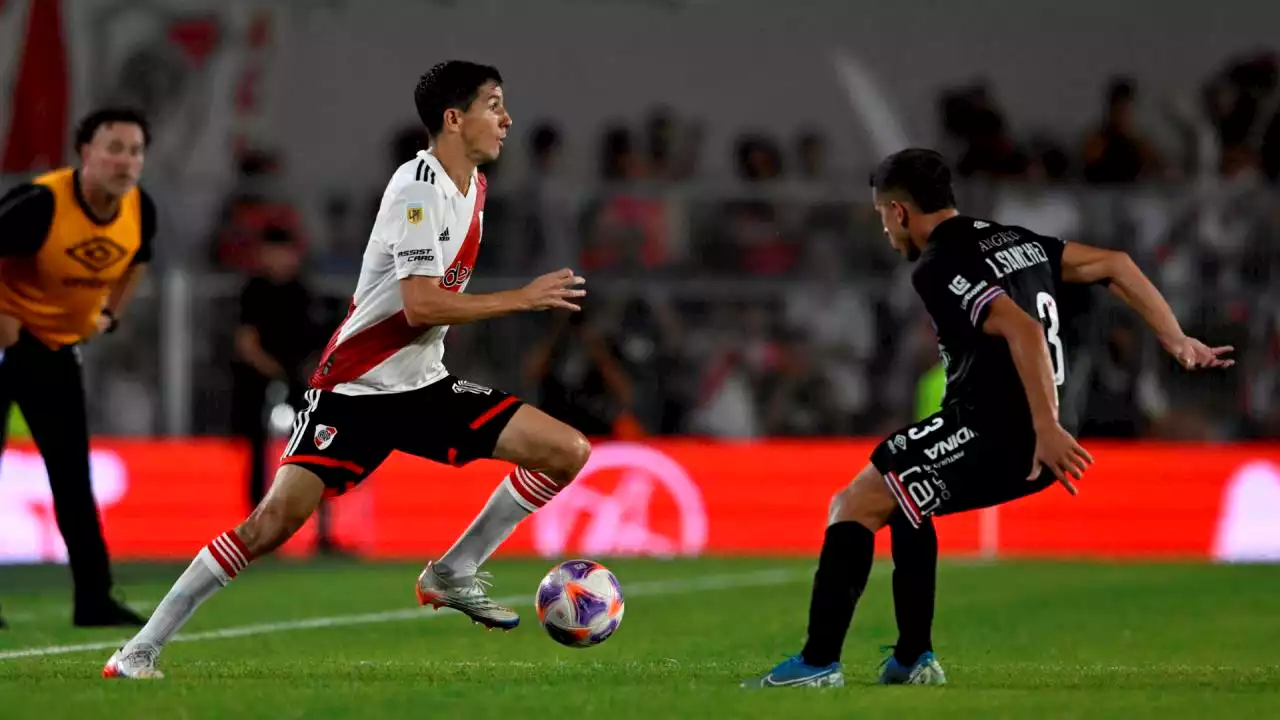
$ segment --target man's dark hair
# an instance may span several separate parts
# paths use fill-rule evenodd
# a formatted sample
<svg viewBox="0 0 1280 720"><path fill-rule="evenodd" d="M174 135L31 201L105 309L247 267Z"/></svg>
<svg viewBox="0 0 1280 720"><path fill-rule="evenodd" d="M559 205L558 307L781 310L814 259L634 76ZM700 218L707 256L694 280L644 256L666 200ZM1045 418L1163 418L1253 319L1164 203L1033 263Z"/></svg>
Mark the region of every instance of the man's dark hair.
<svg viewBox="0 0 1280 720"><path fill-rule="evenodd" d="M262 244L276 246L290 246L294 244L294 237L292 232L286 227L274 223L269 225L263 230L262 237Z"/></svg>
<svg viewBox="0 0 1280 720"><path fill-rule="evenodd" d="M136 125L141 129L144 140L144 145L150 145L150 127L144 115L130 108L122 107L105 107L97 110L84 117L77 126L75 130L75 147L78 149L84 145L92 142L94 136L99 128L103 126L118 123L124 123Z"/></svg>
<svg viewBox="0 0 1280 720"><path fill-rule="evenodd" d="M1136 83L1130 78L1123 76L1112 78L1107 87L1107 100L1108 106L1113 107L1118 104L1124 102L1130 102L1134 100L1136 96Z"/></svg>
<svg viewBox="0 0 1280 720"><path fill-rule="evenodd" d="M465 111L475 100L482 85L491 81L498 85L502 84L501 75L495 67L463 61L454 60L437 64L421 77L415 89L414 97L418 115L433 139L442 129L444 112L450 109Z"/></svg>
<svg viewBox="0 0 1280 720"><path fill-rule="evenodd" d="M892 154L881 162L871 179L871 184L877 193L902 193L923 212L930 213L956 207L950 169L941 154L933 150L913 148Z"/></svg>

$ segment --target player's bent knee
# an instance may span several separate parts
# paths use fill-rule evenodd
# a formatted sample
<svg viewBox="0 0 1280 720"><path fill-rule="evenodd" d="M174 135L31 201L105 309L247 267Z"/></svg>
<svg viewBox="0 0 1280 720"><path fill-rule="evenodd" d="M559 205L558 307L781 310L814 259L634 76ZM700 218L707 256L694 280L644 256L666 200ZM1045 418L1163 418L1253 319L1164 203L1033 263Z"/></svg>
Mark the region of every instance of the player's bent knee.
<svg viewBox="0 0 1280 720"><path fill-rule="evenodd" d="M286 541L305 523L306 518L299 518L285 508L273 503L263 502L236 531L254 557L258 557L272 552Z"/></svg>
<svg viewBox="0 0 1280 720"><path fill-rule="evenodd" d="M553 437L549 438L541 453L537 453L543 460L531 469L544 471L562 488L571 482L585 466L590 457L591 449L589 441L579 432L565 425Z"/></svg>
<svg viewBox="0 0 1280 720"><path fill-rule="evenodd" d="M273 484L266 497L238 529L237 533L254 556L260 556L271 552L285 542L302 527L318 505L323 495L323 482L313 472L297 466L287 465L280 469Z"/></svg>
<svg viewBox="0 0 1280 720"><path fill-rule="evenodd" d="M839 522L839 517L844 495L844 491L840 491L833 495L829 504L828 513L828 526Z"/></svg>
<svg viewBox="0 0 1280 720"><path fill-rule="evenodd" d="M888 523L889 519L897 508L897 502L885 484L883 478L873 466L869 467L860 473L853 482L834 496L831 503L829 518L830 523L849 521L858 522L873 531L877 531Z"/></svg>
<svg viewBox="0 0 1280 720"><path fill-rule="evenodd" d="M591 450L590 443L579 431L529 405L523 405L499 436L493 455L497 459L509 461L530 471L544 473L560 487L570 483L588 462Z"/></svg>
<svg viewBox="0 0 1280 720"><path fill-rule="evenodd" d="M574 429L559 453L558 469L565 478L570 481L584 468L590 458L591 450L591 445L584 435Z"/></svg>
<svg viewBox="0 0 1280 720"><path fill-rule="evenodd" d="M829 508L829 524L851 520L852 509L856 501L856 497L852 492L852 486L849 486L835 494L832 498Z"/></svg>

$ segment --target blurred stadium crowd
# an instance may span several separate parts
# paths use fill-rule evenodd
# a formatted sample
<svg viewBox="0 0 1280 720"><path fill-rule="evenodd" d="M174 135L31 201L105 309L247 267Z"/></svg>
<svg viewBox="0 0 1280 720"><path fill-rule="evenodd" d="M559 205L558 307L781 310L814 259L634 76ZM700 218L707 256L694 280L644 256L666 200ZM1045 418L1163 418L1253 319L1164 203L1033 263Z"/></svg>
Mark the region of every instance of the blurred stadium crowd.
<svg viewBox="0 0 1280 720"><path fill-rule="evenodd" d="M874 434L903 424L938 364L931 328L906 279L910 269L889 249L870 204L865 177L840 177L827 171L825 141L818 131L787 138L746 133L729 149L704 147L699 122L658 106L645 117L603 129L598 138L568 138L552 123L532 123L506 151L528 153L531 172L509 180L500 164L491 168L484 240L473 291L512 286L546 270L570 265L587 275L591 296L583 314L519 316L450 331L446 361L456 372L518 392L593 435L686 434L732 437ZM1143 326L1099 289L1070 295L1069 374L1063 406L1084 436L1214 439L1280 437L1280 137L1280 72L1275 54L1235 58L1206 82L1199 107L1171 108L1164 114L1174 145L1154 143L1133 117L1145 98L1133 81L1118 76L1103 84L1096 126L1085 138L1014 137L993 93L980 84L946 90L938 100L938 145L953 160L962 182L962 211L1068 238L1129 251L1169 297L1188 332L1236 348L1241 363L1235 372L1190 376L1165 359ZM276 154L262 148L243 153L239 182L226 197L216 227L204 228L203 258L186 258L183 285L189 307L182 339L165 338L165 271L160 267L122 336L86 350L94 431L130 435L163 432L161 407L172 388L158 364L162 344L185 343L191 433L226 434L234 428L231 387L237 373L252 365L235 335L238 325L270 323L276 309L240 289L268 263L273 283L298 282L303 311L283 324L296 385L344 312L382 187L357 194L323 194L286 183ZM569 177L556 162L569 142L598 146L598 176ZM388 142L388 172L426 144L419 130L408 128ZM736 178L710 177L700 171L700 158L726 149L734 154Z"/></svg>

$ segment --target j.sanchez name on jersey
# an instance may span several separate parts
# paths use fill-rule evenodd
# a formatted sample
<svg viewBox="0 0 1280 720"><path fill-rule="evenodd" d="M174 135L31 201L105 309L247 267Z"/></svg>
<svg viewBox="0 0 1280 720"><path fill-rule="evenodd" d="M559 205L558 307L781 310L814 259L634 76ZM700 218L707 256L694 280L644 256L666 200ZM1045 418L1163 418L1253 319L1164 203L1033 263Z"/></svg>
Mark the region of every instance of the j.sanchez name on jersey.
<svg viewBox="0 0 1280 720"><path fill-rule="evenodd" d="M1014 272L1028 268L1040 263L1049 263L1049 258L1044 248L1039 242L1031 241L1016 245L1012 245L996 252L990 257L983 258L995 273L997 278L1002 278ZM1011 242L1020 239L1019 233L1012 231L1005 231L989 237L980 243L980 248L984 253L1007 242Z"/></svg>

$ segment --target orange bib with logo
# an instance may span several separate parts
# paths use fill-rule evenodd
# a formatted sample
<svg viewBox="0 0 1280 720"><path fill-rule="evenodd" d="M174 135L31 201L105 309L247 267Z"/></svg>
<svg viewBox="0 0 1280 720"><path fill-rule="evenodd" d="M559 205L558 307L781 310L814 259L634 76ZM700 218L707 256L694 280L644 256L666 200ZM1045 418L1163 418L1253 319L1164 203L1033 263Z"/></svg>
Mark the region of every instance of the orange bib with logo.
<svg viewBox="0 0 1280 720"><path fill-rule="evenodd" d="M0 313L16 316L27 331L47 345L55 348L79 342L92 334L105 300L128 268L142 241L141 192L136 187L123 198L117 216L107 224L98 223L85 212L77 198L73 169L66 168L36 178L34 183L50 188L55 200L54 215L45 242L34 256L5 258L0 264Z"/></svg>

